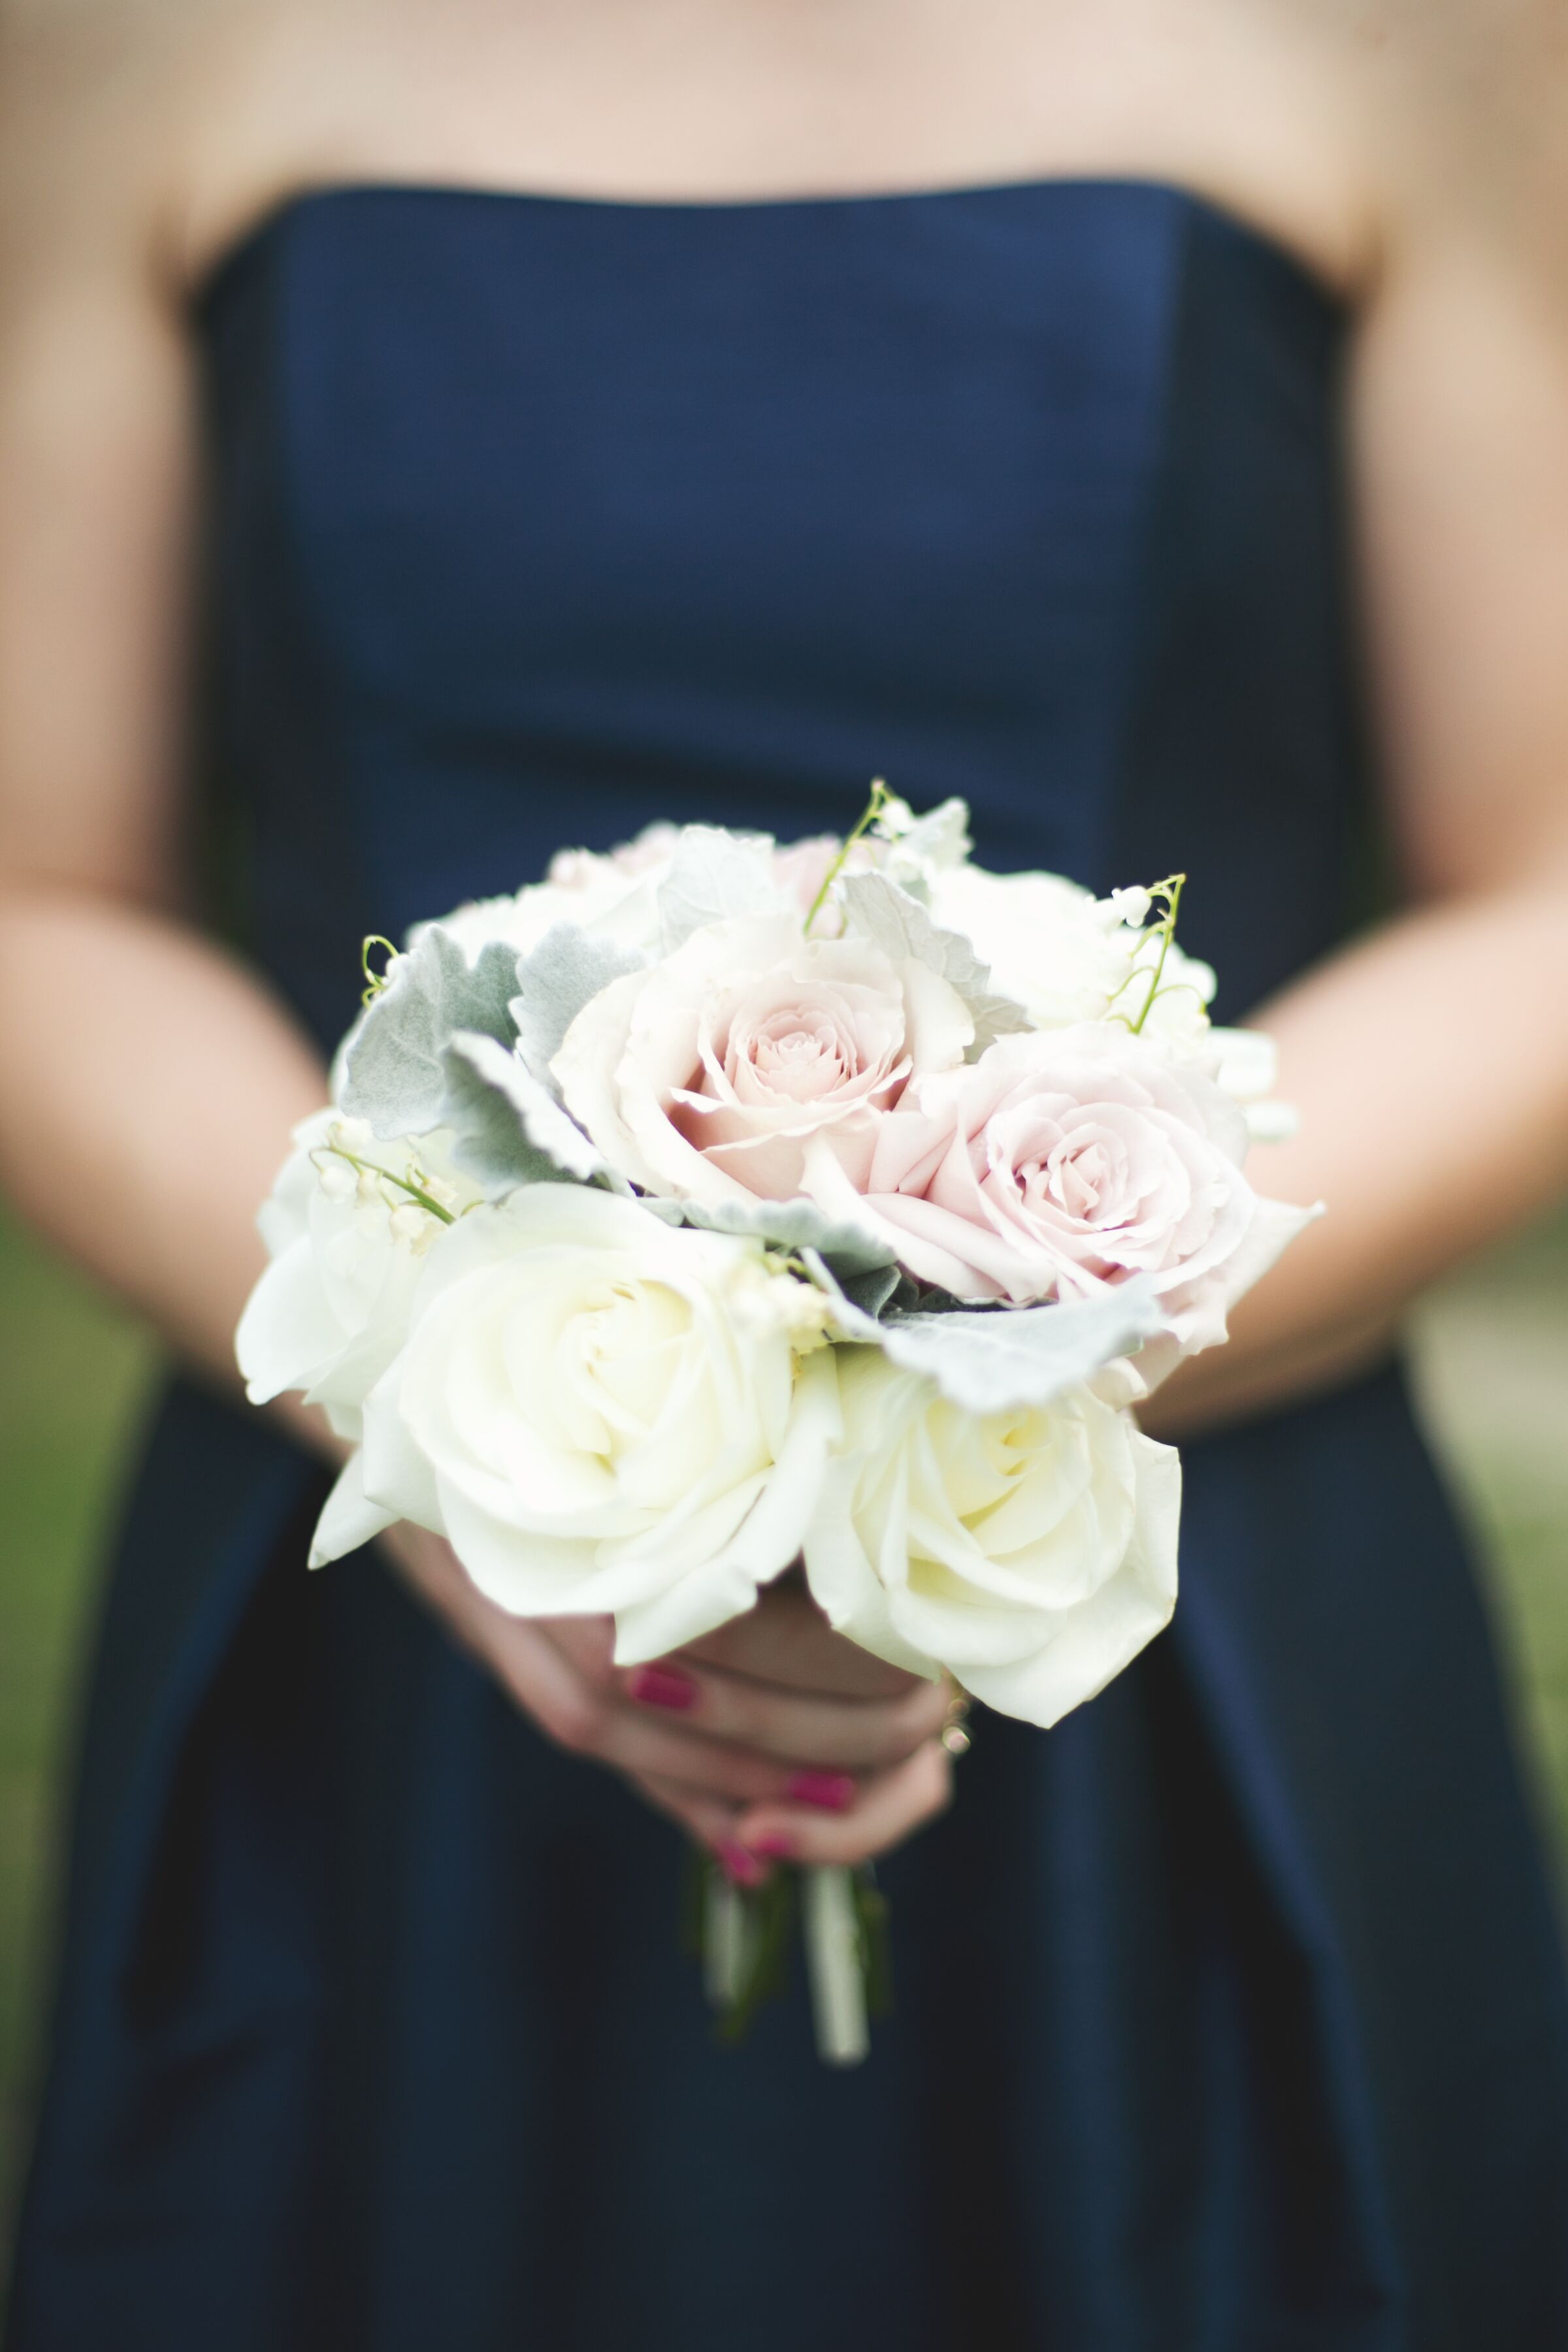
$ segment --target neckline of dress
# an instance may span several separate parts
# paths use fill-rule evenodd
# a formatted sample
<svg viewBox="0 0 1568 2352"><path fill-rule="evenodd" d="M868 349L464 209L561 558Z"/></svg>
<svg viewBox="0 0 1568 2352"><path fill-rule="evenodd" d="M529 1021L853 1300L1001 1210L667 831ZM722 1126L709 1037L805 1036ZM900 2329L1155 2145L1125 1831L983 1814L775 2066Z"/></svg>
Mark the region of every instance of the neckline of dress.
<svg viewBox="0 0 1568 2352"><path fill-rule="evenodd" d="M1131 173L1047 174L922 187L712 198L636 198L489 184L371 176L308 183L279 195L219 247L193 280L185 300L197 316L205 311L248 259L282 236L295 219L319 210L359 204L423 204L568 210L611 218L756 217L929 206L1000 200L1140 194L1180 207L1223 228L1279 267L1329 310L1344 312L1352 299L1287 241L1220 201L1175 180Z"/></svg>

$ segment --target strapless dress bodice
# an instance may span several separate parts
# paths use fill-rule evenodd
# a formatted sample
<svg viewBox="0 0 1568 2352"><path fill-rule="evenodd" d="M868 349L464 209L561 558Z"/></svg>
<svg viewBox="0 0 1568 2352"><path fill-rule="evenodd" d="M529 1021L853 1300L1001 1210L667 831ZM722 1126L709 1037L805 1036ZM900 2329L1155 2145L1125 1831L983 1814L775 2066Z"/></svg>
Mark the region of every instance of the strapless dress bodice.
<svg viewBox="0 0 1568 2352"><path fill-rule="evenodd" d="M223 767L253 846L255 947L325 1035L353 1012L357 939L534 877L562 843L607 846L658 816L747 823L787 835L844 827L880 773L918 807L962 793L987 864L1049 866L1100 884L1186 868L1191 943L1218 962L1231 1011L1253 1001L1333 937L1355 763L1339 534L1336 308L1285 252L1194 198L1158 184L1094 180L836 201L646 206L417 187L332 187L286 205L227 259L205 294L217 494L216 593Z"/></svg>

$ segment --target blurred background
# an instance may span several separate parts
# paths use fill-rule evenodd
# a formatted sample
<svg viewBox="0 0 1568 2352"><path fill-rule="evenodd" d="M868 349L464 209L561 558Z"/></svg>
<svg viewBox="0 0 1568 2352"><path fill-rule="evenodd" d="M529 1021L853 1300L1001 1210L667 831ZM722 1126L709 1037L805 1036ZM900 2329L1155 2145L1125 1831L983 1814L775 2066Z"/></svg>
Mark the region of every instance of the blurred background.
<svg viewBox="0 0 1568 2352"><path fill-rule="evenodd" d="M148 1336L0 1213L0 2297L24 2146L47 1975L59 1816L87 1633L121 1480L159 1367ZM1568 1889L1568 1213L1464 1270L1426 1301L1412 1328L1413 1352L1424 1412L1487 1573L1519 1722L1564 1889Z"/></svg>

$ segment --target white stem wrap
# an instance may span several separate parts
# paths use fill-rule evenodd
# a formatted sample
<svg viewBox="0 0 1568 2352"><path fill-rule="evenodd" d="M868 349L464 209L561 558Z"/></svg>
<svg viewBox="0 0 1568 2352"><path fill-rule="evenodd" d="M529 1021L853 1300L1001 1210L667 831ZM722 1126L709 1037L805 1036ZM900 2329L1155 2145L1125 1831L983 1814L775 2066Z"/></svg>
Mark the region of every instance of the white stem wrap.
<svg viewBox="0 0 1568 2352"><path fill-rule="evenodd" d="M703 1954L705 1990L710 2005L722 2010L732 2006L739 1995L745 1971L749 1925L746 1905L741 1892L714 1872L710 1874L703 1914Z"/></svg>
<svg viewBox="0 0 1568 2352"><path fill-rule="evenodd" d="M844 1866L818 1866L803 1872L804 1933L818 2053L824 2063L839 2066L856 2065L867 2056L869 2045L865 1988L851 1872Z"/></svg>

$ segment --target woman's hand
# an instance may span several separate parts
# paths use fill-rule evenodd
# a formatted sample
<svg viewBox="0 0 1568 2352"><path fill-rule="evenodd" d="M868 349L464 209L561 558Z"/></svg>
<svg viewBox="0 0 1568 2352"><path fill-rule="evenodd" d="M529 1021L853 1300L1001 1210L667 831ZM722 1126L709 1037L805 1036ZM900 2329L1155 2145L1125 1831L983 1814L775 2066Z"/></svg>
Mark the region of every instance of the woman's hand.
<svg viewBox="0 0 1568 2352"><path fill-rule="evenodd" d="M405 1524L380 1539L409 1583L535 1724L561 1747L619 1770L651 1805L679 1822L742 1884L760 1883L773 1858L810 1864L856 1864L890 1850L947 1805L952 1765L939 1739L951 1693L881 1663L835 1633L795 1578L765 1590L750 1613L658 1664L622 1669L613 1664L613 1624L607 1617L519 1620L479 1595L444 1540Z"/></svg>

